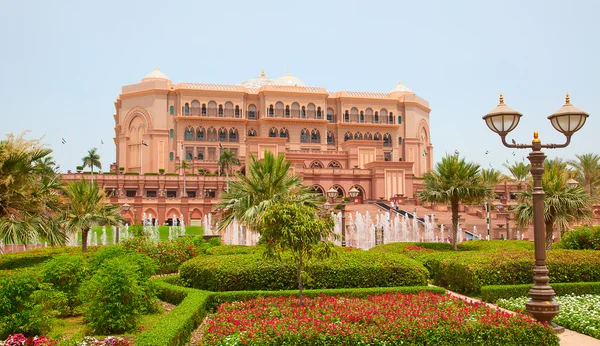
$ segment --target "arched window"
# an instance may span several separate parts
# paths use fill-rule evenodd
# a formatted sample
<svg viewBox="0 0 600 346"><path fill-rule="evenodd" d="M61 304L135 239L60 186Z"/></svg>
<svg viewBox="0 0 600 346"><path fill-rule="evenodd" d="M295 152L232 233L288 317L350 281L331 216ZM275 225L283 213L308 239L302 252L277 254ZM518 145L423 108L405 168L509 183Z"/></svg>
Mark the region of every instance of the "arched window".
<svg viewBox="0 0 600 346"><path fill-rule="evenodd" d="M393 112L390 112L389 115L389 124L394 124L394 119Z"/></svg>
<svg viewBox="0 0 600 346"><path fill-rule="evenodd" d="M184 107L184 115L189 115L190 113L190 108L188 103L186 103Z"/></svg>
<svg viewBox="0 0 600 346"><path fill-rule="evenodd" d="M169 110L170 114L170 115L174 115L174 106L170 106Z"/></svg>
<svg viewBox="0 0 600 346"><path fill-rule="evenodd" d="M314 119L316 116L316 108L314 104L313 103L309 103L307 106L307 111L308 118Z"/></svg>
<svg viewBox="0 0 600 346"><path fill-rule="evenodd" d="M379 123L379 115L377 111L376 110L374 117L374 123Z"/></svg>
<svg viewBox="0 0 600 346"><path fill-rule="evenodd" d="M196 116L200 115L200 112L201 110L199 101L195 100L193 100L191 104L191 115Z"/></svg>
<svg viewBox="0 0 600 346"><path fill-rule="evenodd" d="M240 109L238 105L236 105L235 108L235 116L236 118L240 116Z"/></svg>
<svg viewBox="0 0 600 346"><path fill-rule="evenodd" d="M170 151L169 156L170 161L173 161L174 159L174 154L175 153L171 152Z"/></svg>
<svg viewBox="0 0 600 346"><path fill-rule="evenodd" d="M204 156L203 153L198 153L197 155L197 159L200 160L204 160Z"/></svg>
<svg viewBox="0 0 600 346"><path fill-rule="evenodd" d="M360 132L356 132L354 135L354 140L362 140L363 138L362 133Z"/></svg>
<svg viewBox="0 0 600 346"><path fill-rule="evenodd" d="M352 107L354 108L351 108L350 113L351 117L350 118L351 120L349 121L353 122L357 122L358 120L358 109L356 107Z"/></svg>
<svg viewBox="0 0 600 346"><path fill-rule="evenodd" d="M383 137L384 144L383 145L387 147L391 147L392 145L391 135L389 133L385 133Z"/></svg>
<svg viewBox="0 0 600 346"><path fill-rule="evenodd" d="M315 129L314 128L311 132L311 142L314 143L320 143L320 134L319 130Z"/></svg>
<svg viewBox="0 0 600 346"><path fill-rule="evenodd" d="M250 129L249 131L248 129L248 135L249 137L253 137L256 136L256 131L254 129Z"/></svg>
<svg viewBox="0 0 600 346"><path fill-rule="evenodd" d="M328 165L328 168L342 168L341 164L339 162L335 161L331 161Z"/></svg>
<svg viewBox="0 0 600 346"><path fill-rule="evenodd" d="M372 134L370 132L366 132L364 135L363 139L366 140L372 140Z"/></svg>
<svg viewBox="0 0 600 346"><path fill-rule="evenodd" d="M204 116L206 116L207 112L206 104L202 104L201 114Z"/></svg>
<svg viewBox="0 0 600 346"><path fill-rule="evenodd" d="M380 133L377 132L377 134L376 132L373 139L376 140L381 140L381 136Z"/></svg>
<svg viewBox="0 0 600 346"><path fill-rule="evenodd" d="M233 117L234 115L234 106L232 102L229 101L225 103L225 114L224 112L225 117Z"/></svg>
<svg viewBox="0 0 600 346"><path fill-rule="evenodd" d="M314 168L319 169L323 168L323 164L319 161L314 161L310 164L309 168Z"/></svg>
<svg viewBox="0 0 600 346"><path fill-rule="evenodd" d="M192 141L194 138L194 132L192 128L186 128L184 135L184 139L187 141Z"/></svg>
<svg viewBox="0 0 600 346"><path fill-rule="evenodd" d="M365 111L365 122L373 123L374 122L373 115L373 110L371 108L367 108Z"/></svg>
<svg viewBox="0 0 600 346"><path fill-rule="evenodd" d="M205 139L205 129L203 127L199 127L196 132L196 140L199 141L204 141Z"/></svg>
<svg viewBox="0 0 600 346"><path fill-rule="evenodd" d="M300 116L300 106L297 102L293 102L295 103L292 103L291 112L291 117L294 118L299 118Z"/></svg>
<svg viewBox="0 0 600 346"><path fill-rule="evenodd" d="M286 105L285 108L285 114L286 118L289 118L290 116L290 109L289 105Z"/></svg>
<svg viewBox="0 0 600 346"><path fill-rule="evenodd" d="M269 130L269 137L277 137L278 132L276 128L275 129L274 127Z"/></svg>
<svg viewBox="0 0 600 346"><path fill-rule="evenodd" d="M171 129L169 131L169 138L174 138L174 131L175 130Z"/></svg>
<svg viewBox="0 0 600 346"><path fill-rule="evenodd" d="M287 138L289 141L289 133L287 129L285 128L281 128L283 129L280 129L279 133L279 137L283 138Z"/></svg>
<svg viewBox="0 0 600 346"><path fill-rule="evenodd" d="M216 142L217 140L217 132L216 128L215 128L211 126L207 131L207 140L210 141Z"/></svg>
<svg viewBox="0 0 600 346"><path fill-rule="evenodd" d="M397 118L397 123L400 125L402 122L402 118L403 117L399 116Z"/></svg>
<svg viewBox="0 0 600 346"><path fill-rule="evenodd" d="M398 144L401 145L402 143L402 139L403 141L402 137L398 137Z"/></svg>
<svg viewBox="0 0 600 346"><path fill-rule="evenodd" d="M386 109L381 109L380 112L380 114L382 118L382 122L384 122L384 123L388 121L388 113Z"/></svg>
<svg viewBox="0 0 600 346"><path fill-rule="evenodd" d="M190 161L193 160L193 156L191 152L187 152L186 155L186 160Z"/></svg>
<svg viewBox="0 0 600 346"><path fill-rule="evenodd" d="M226 142L227 140L227 130L223 127L219 129L219 141L222 142Z"/></svg>
<svg viewBox="0 0 600 346"><path fill-rule="evenodd" d="M301 111L301 118L306 118L306 110L304 106L302 106Z"/></svg>
<svg viewBox="0 0 600 346"><path fill-rule="evenodd" d="M333 132L329 131L327 135L327 144L330 145L335 145L335 138Z"/></svg>
<svg viewBox="0 0 600 346"><path fill-rule="evenodd" d="M219 116L223 116L224 112L223 109L223 105L219 105L218 110L218 114Z"/></svg>
<svg viewBox="0 0 600 346"><path fill-rule="evenodd" d="M344 141L347 141L353 139L353 136L351 132L346 132L346 134L344 136Z"/></svg>
<svg viewBox="0 0 600 346"><path fill-rule="evenodd" d="M349 113L347 109L344 114L344 122L348 122L350 121L349 118Z"/></svg>
<svg viewBox="0 0 600 346"><path fill-rule="evenodd" d="M275 104L275 116L278 117L282 117L284 114L284 106L283 102L279 101Z"/></svg>
<svg viewBox="0 0 600 346"><path fill-rule="evenodd" d="M359 120L360 123L364 123L364 115L363 111L360 111Z"/></svg>
<svg viewBox="0 0 600 346"><path fill-rule="evenodd" d="M217 104L216 102L211 100L208 104L208 116L217 116Z"/></svg>
<svg viewBox="0 0 600 346"><path fill-rule="evenodd" d="M333 122L334 118L334 110L332 108L328 108L327 111L327 119L329 122Z"/></svg>
<svg viewBox="0 0 600 346"><path fill-rule="evenodd" d="M303 129L302 131L301 129L301 134L300 139L301 143L308 143L309 130L307 129Z"/></svg>
<svg viewBox="0 0 600 346"><path fill-rule="evenodd" d="M256 106L254 104L250 104L248 108L248 119L255 120L256 118Z"/></svg>
<svg viewBox="0 0 600 346"><path fill-rule="evenodd" d="M234 128L231 128L229 131L229 141L232 142L238 142L238 130Z"/></svg>
<svg viewBox="0 0 600 346"><path fill-rule="evenodd" d="M317 107L317 119L322 119L322 114L321 107Z"/></svg>
<svg viewBox="0 0 600 346"><path fill-rule="evenodd" d="M324 196L324 192L323 188L317 185L313 186L312 187L312 188L314 192L315 193L319 195Z"/></svg>
<svg viewBox="0 0 600 346"><path fill-rule="evenodd" d="M269 108L269 116L273 116L274 114L274 110L273 105L270 105Z"/></svg>

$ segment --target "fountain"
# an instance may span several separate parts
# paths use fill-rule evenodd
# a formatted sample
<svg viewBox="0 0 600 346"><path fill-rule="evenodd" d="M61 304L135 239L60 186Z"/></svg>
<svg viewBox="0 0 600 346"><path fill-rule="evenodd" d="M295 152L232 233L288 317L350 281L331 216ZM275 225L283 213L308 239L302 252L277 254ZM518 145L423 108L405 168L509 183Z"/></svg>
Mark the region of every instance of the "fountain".
<svg viewBox="0 0 600 346"><path fill-rule="evenodd" d="M104 225L102 228L101 243L102 245L106 245L107 243L107 239L106 228Z"/></svg>

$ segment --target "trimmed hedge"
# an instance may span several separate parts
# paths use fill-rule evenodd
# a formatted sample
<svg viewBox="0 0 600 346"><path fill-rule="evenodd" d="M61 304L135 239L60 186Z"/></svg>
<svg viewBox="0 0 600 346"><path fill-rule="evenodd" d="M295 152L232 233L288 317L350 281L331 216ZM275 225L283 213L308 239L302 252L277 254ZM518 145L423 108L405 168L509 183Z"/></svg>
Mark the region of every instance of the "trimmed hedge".
<svg viewBox="0 0 600 346"><path fill-rule="evenodd" d="M481 287L491 285L508 285L533 283L534 251L495 251L478 253L474 252L457 253L452 256L427 257L429 267L433 271L432 275L435 284L458 292L467 294L480 292ZM548 265L550 282L593 282L600 281L600 252L592 250L553 250L547 252Z"/></svg>
<svg viewBox="0 0 600 346"><path fill-rule="evenodd" d="M38 248L18 253L9 253L0 255L0 270L11 270L34 266L42 263L56 256L64 253L73 254L81 254L81 247L76 247L63 246L61 247L52 247ZM88 254L96 251L100 247L88 247Z"/></svg>
<svg viewBox="0 0 600 346"><path fill-rule="evenodd" d="M446 243L438 243L416 242L395 242L376 246L368 250L373 252L388 253L397 253L405 255L409 257L414 258L424 254L438 252L445 252L453 250L452 244Z"/></svg>
<svg viewBox="0 0 600 346"><path fill-rule="evenodd" d="M305 288L339 288L417 286L427 285L428 272L421 264L402 255L390 253L378 253L363 251L340 252L336 257L306 265L304 269L309 278L306 282ZM181 265L180 272L182 280L190 287L212 291L276 290L292 289L297 288L296 267L289 259L289 255L284 254L284 261L270 261L263 258L262 254L250 254L245 256L231 255L198 257Z"/></svg>
<svg viewBox="0 0 600 346"><path fill-rule="evenodd" d="M523 284L521 285L499 285L485 286L481 288L482 301L494 303L499 299L506 299L527 296L532 284ZM572 294L577 295L589 294L600 295L600 282L578 282L574 283L550 283L557 296Z"/></svg>
<svg viewBox="0 0 600 346"><path fill-rule="evenodd" d="M475 240L459 243L457 247L459 251L513 251L534 250L534 242L529 241L513 240Z"/></svg>
<svg viewBox="0 0 600 346"><path fill-rule="evenodd" d="M260 296L288 296L297 295L298 291L293 290L285 291L246 291L215 293L177 286L172 284L179 281L179 276L172 276L167 278L153 279L156 285L159 298L177 306L157 323L154 328L141 334L136 340L135 346L143 346L184 345L188 343L191 334L209 312L214 312L221 303L251 299ZM441 294L445 293L444 288L423 286L424 287L402 287L347 289L317 290L304 290L304 296L313 297L323 294L328 295L342 295L350 297L365 297L390 292L396 292L408 294L413 294L425 291Z"/></svg>
<svg viewBox="0 0 600 346"><path fill-rule="evenodd" d="M258 253L264 250L260 247L253 246L233 245L221 245L219 246L213 247L206 250L206 255L220 256L225 255L246 254L253 254Z"/></svg>

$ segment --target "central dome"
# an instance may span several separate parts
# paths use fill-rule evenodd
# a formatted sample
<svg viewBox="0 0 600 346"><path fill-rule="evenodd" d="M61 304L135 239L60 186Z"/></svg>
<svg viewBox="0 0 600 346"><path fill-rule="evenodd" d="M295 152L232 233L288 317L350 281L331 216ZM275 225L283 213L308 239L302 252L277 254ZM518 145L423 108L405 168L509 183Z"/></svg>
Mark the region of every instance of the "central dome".
<svg viewBox="0 0 600 346"><path fill-rule="evenodd" d="M250 89L257 89L263 86L264 85L270 85L274 83L274 80L270 78L265 76L264 70L262 70L261 75L258 77L246 80L239 84L243 86Z"/></svg>
<svg viewBox="0 0 600 346"><path fill-rule="evenodd" d="M155 70L154 70L146 75L142 80L144 83L144 81L161 80L170 80L170 78L168 77L157 68L159 67L156 67Z"/></svg>
<svg viewBox="0 0 600 346"><path fill-rule="evenodd" d="M286 75L279 78L273 83L274 85L289 86L305 86L305 84L298 78L294 76L293 76L288 72Z"/></svg>

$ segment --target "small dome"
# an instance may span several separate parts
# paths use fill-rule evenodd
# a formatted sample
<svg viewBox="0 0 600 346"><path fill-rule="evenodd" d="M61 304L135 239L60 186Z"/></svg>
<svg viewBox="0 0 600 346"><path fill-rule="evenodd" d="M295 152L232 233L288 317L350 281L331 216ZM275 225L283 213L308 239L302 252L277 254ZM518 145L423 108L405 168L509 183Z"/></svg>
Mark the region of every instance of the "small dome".
<svg viewBox="0 0 600 346"><path fill-rule="evenodd" d="M399 82L397 86L389 92L391 93L400 92L411 92L412 94L412 90L411 90L405 86L402 82Z"/></svg>
<svg viewBox="0 0 600 346"><path fill-rule="evenodd" d="M158 79L166 80L170 80L170 78L168 77L159 70L157 66L153 71L145 76L142 80L143 82L145 81L160 80Z"/></svg>
<svg viewBox="0 0 600 346"><path fill-rule="evenodd" d="M263 86L264 85L270 85L274 83L274 80L270 78L265 76L264 69L263 69L260 76L255 78L249 79L242 82L239 84L247 88L253 89L257 89Z"/></svg>
<svg viewBox="0 0 600 346"><path fill-rule="evenodd" d="M274 85L291 86L305 86L305 84L298 78L294 76L293 76L288 72L286 75L279 78L274 82Z"/></svg>

